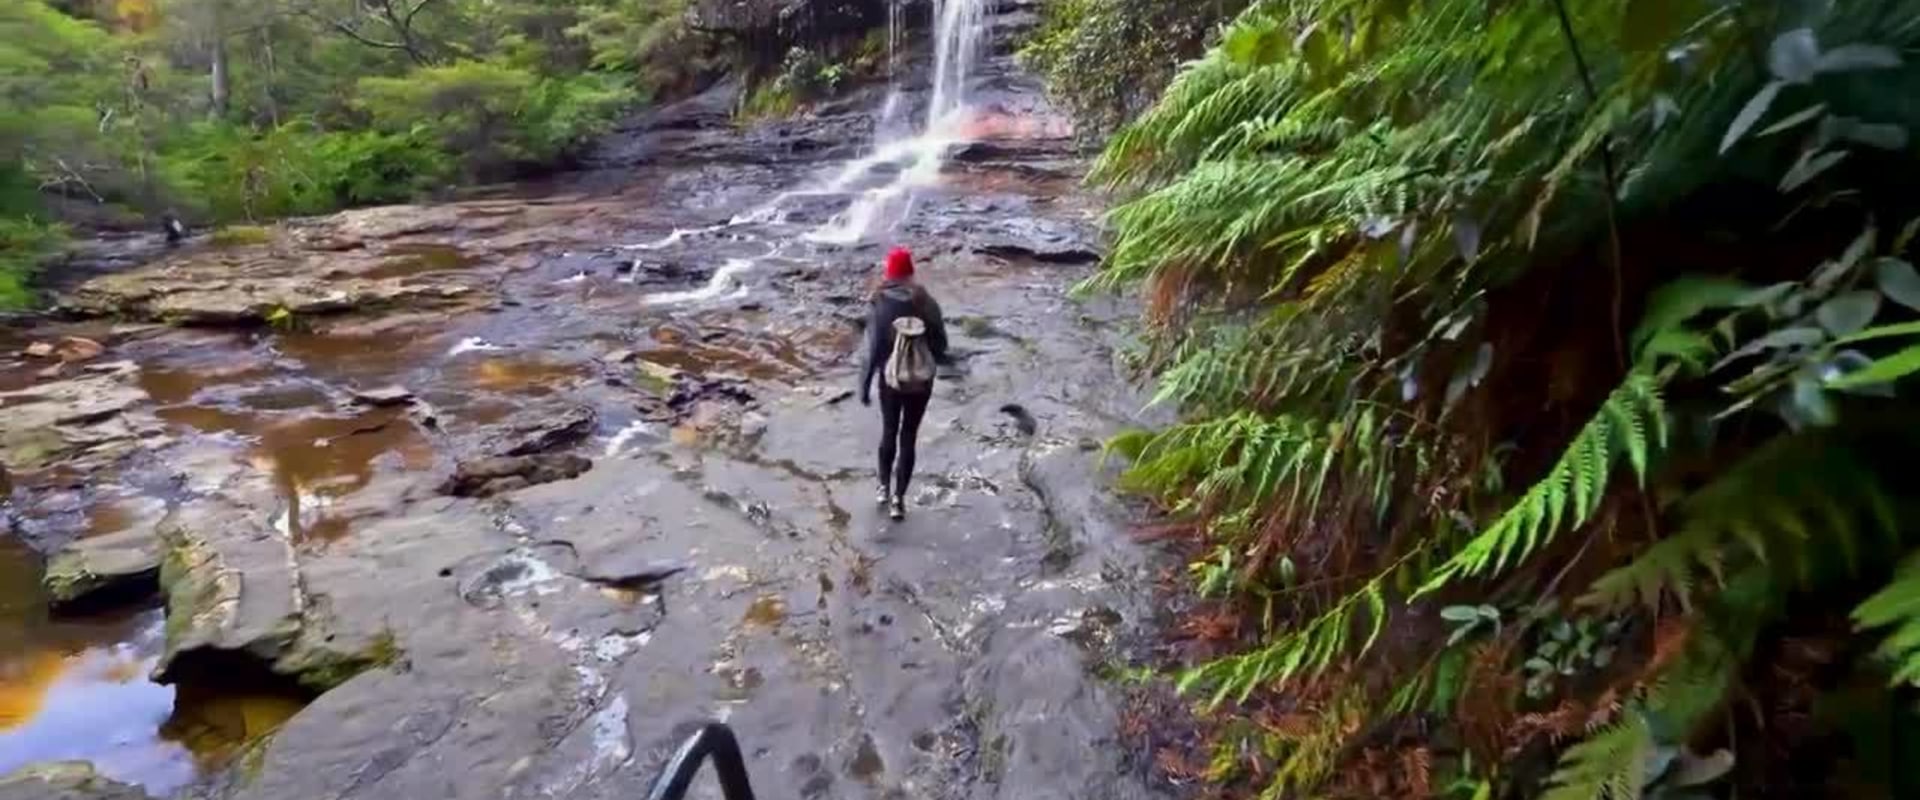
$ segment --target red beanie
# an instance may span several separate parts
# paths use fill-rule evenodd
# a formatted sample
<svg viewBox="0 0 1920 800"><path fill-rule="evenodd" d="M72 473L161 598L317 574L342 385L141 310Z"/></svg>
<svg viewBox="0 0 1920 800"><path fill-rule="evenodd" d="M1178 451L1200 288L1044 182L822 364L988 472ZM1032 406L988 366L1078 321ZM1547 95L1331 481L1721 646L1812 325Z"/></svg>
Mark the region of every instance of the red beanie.
<svg viewBox="0 0 1920 800"><path fill-rule="evenodd" d="M887 280L905 280L912 277L914 273L914 267L911 253L905 248L895 247L888 254L885 261L884 276Z"/></svg>

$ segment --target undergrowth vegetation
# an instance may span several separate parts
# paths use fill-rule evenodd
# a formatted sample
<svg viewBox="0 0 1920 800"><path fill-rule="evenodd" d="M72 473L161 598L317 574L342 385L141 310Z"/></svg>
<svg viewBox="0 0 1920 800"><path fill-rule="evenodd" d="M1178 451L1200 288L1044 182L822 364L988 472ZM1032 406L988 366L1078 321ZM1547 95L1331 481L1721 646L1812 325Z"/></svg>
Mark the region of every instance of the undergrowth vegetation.
<svg viewBox="0 0 1920 800"><path fill-rule="evenodd" d="M1050 95L1074 117L1079 131L1090 138L1107 134L1148 107L1170 81L1181 62L1200 54L1219 25L1247 6L1247 0L1055 0L1044 7L1042 23L1018 52L1019 61L1045 79Z"/></svg>
<svg viewBox="0 0 1920 800"><path fill-rule="evenodd" d="M0 213L8 228L0 243L0 308L26 303L25 278L54 247L55 219L83 229L139 227L158 231L160 214L172 212L196 228L330 211L347 206L405 201L458 184L502 179L568 162L630 105L662 94L690 91L719 65L711 42L690 30L688 0L585 0L561 4L515 0L414 0L377 4L335 0L117 0L110 2L13 0L0 4Z"/></svg>
<svg viewBox="0 0 1920 800"><path fill-rule="evenodd" d="M1120 194L1110 260L1086 290L1133 288L1145 295L1151 336L1138 356L1182 421L1116 438L1130 488L1157 499L1196 554L1189 571L1208 600L1182 622L1193 660L1177 681L1213 722L1211 760L1161 753L1164 771L1262 797L1915 797L1920 781L1902 762L1920 748L1920 508L1902 463L1920 442L1913 373L1920 372L1920 275L1912 264L1920 207L1907 187L1915 173L1920 2L1779 0L1258 0L1107 146L1093 179Z"/></svg>

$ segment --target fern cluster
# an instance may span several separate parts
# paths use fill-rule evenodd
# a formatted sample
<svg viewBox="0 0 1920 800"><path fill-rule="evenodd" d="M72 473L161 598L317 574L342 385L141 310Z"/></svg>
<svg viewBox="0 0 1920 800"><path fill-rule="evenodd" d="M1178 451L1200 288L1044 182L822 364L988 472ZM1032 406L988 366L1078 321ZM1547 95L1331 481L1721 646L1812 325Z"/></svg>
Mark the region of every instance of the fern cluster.
<svg viewBox="0 0 1920 800"><path fill-rule="evenodd" d="M1179 424L1116 442L1133 461L1129 485L1200 521L1217 546L1267 553L1338 536L1360 563L1342 565L1246 651L1191 667L1178 683L1220 705L1374 659L1387 632L1420 631L1436 598L1531 609L1528 590L1613 612L1685 617L1693 630L1682 658L1592 677L1624 706L1586 740L1569 746L1542 790L1557 800L1672 796L1725 774L1732 756L1694 757L1685 745L1729 700L1764 628L1790 615L1787 592L1844 594L1894 682L1920 682L1920 565L1880 584L1913 549L1916 515L1899 493L1900 449L1920 427L1902 381L1920 370L1920 273L1911 266L1912 235L1880 236L1874 226L1920 213L1887 173L1899 173L1920 108L1904 101L1920 80L1900 54L1920 45L1918 0L1874 4L1573 0L1514 5L1481 0L1261 0L1239 15L1205 57L1185 67L1157 104L1111 140L1092 177L1124 199L1110 214L1115 246L1090 288L1148 287L1155 305L1158 400L1185 412ZM1514 334L1515 307L1542 302L1536 289L1579 292L1591 315L1542 329L1553 337L1610 339L1612 364L1545 363L1538 353L1593 352ZM1424 694L1458 694L1431 673L1458 653L1443 636L1391 648L1403 691L1367 711L1375 722L1422 715ZM1590 415L1575 429L1505 405L1499 394L1567 368ZM1830 244L1840 256L1808 266L1798 252L1739 252L1718 269L1761 272L1670 280L1738 239ZM1508 653L1551 612L1528 610L1496 633ZM1268 786L1274 793L1306 790L1289 778ZM1675 238L1698 247L1654 250Z"/></svg>
<svg viewBox="0 0 1920 800"><path fill-rule="evenodd" d="M1610 474L1619 458L1624 457L1643 482L1648 471L1650 455L1667 444L1667 419L1655 377L1644 372L1635 372L1605 400L1599 413L1579 431L1544 478L1530 488L1504 513L1435 570L1415 596L1431 593L1459 579L1495 573L1528 557L1566 526L1578 528L1591 520L1607 493Z"/></svg>

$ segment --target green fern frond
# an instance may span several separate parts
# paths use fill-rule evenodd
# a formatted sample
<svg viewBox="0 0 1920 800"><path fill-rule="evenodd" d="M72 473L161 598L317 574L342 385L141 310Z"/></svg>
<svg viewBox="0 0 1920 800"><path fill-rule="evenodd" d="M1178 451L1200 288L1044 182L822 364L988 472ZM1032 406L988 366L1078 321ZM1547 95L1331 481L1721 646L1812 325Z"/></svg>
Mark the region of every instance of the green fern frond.
<svg viewBox="0 0 1920 800"><path fill-rule="evenodd" d="M1677 511L1682 521L1678 530L1645 550L1637 559L1598 578L1580 603L1616 609L1638 602L1655 609L1669 595L1685 607L1704 574L1717 579L1730 568L1752 563L1771 566L1806 584L1817 574L1854 575L1870 553L1885 555L1902 540L1892 492L1884 483L1879 468L1861 455L1858 443L1841 436L1812 432L1771 440L1682 502Z"/></svg>
<svg viewBox="0 0 1920 800"><path fill-rule="evenodd" d="M1908 560L1892 581L1857 607L1852 614L1856 629L1891 628L1875 653L1889 664L1892 683L1920 686L1920 555Z"/></svg>
<svg viewBox="0 0 1920 800"><path fill-rule="evenodd" d="M1503 570L1532 554L1566 527L1577 527L1589 521L1605 496L1610 473L1617 457L1625 454L1637 477L1644 481L1652 448L1665 447L1667 436L1665 410L1657 378L1643 371L1633 373L1605 400L1599 413L1580 431L1545 477L1530 488L1509 510L1436 569L1428 581L1413 594L1416 598L1430 593L1461 577L1489 575Z"/></svg>
<svg viewBox="0 0 1920 800"><path fill-rule="evenodd" d="M1641 800L1650 782L1660 776L1653 771L1655 748L1682 743L1725 702L1728 692L1761 631L1784 608L1784 593L1769 571L1748 570L1733 578L1693 631L1682 655L1645 684L1628 703L1619 721L1563 752L1542 800Z"/></svg>
<svg viewBox="0 0 1920 800"><path fill-rule="evenodd" d="M1290 797L1292 793L1308 789L1319 784L1329 776L1338 764L1338 755L1354 733L1354 722L1365 717L1369 709L1368 698L1362 685L1354 684L1341 690L1327 706L1316 714L1303 735L1276 736L1280 758L1271 778L1259 797L1263 800Z"/></svg>
<svg viewBox="0 0 1920 800"><path fill-rule="evenodd" d="M1629 711L1622 720L1568 749L1562 756L1559 766L1550 778L1550 788L1540 796L1540 800L1640 800L1648 782L1648 766L1656 745L1651 724L1639 711Z"/></svg>
<svg viewBox="0 0 1920 800"><path fill-rule="evenodd" d="M1322 672L1340 660L1353 643L1355 629L1364 621L1368 623L1366 633L1354 650L1355 656L1369 651L1386 623L1388 607L1382 582L1387 575L1383 573L1318 616L1273 639L1254 652L1216 660L1184 672L1176 687L1182 694L1202 685L1213 688L1208 704L1215 707L1233 695L1243 701L1259 688Z"/></svg>

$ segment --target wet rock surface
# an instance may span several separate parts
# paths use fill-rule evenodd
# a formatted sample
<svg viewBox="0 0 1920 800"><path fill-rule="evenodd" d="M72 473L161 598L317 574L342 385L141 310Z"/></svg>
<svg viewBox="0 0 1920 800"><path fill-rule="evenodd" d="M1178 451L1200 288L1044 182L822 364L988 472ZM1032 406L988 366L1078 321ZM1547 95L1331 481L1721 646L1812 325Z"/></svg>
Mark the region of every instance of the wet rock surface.
<svg viewBox="0 0 1920 800"><path fill-rule="evenodd" d="M27 768L13 774L0 778L0 800L148 800L148 795L135 787L107 779L99 775L88 764L76 762L63 762Z"/></svg>
<svg viewBox="0 0 1920 800"><path fill-rule="evenodd" d="M158 590L158 580L164 548L157 530L137 528L76 541L63 548L49 559L44 580L45 587L52 602L58 607L101 602L109 596L125 600L150 596Z"/></svg>
<svg viewBox="0 0 1920 800"><path fill-rule="evenodd" d="M1115 364L1126 307L1065 297L1099 252L1093 200L1077 192L1060 138L1024 83L983 84L978 139L998 149L950 166L891 228L852 242L813 236L900 168L877 160L836 189L839 157L870 149L871 105L741 135L712 96L648 116L603 150L595 173L505 197L363 211L289 224L253 250L193 249L73 288L64 304L82 317L119 308L186 326L130 328L86 319L0 334L1 441L37 546L111 549L156 532L167 613L162 675L181 676L240 660L298 682L318 695L252 753L245 769L209 773L191 792L205 799L636 798L694 724L724 718L740 733L756 787L767 797L1128 799L1149 796L1143 768L1117 745L1115 698L1091 671L1151 621L1153 558L1125 535L1129 512L1107 496L1096 445L1142 407ZM894 524L872 502L877 413L851 401L867 290L885 245L914 246L922 279L946 306L957 364L943 375L922 432L909 518ZM70 335L97 340L102 352L49 378L19 349Z"/></svg>
<svg viewBox="0 0 1920 800"><path fill-rule="evenodd" d="M535 455L502 456L461 463L440 489L442 493L458 497L488 497L527 487L576 477L591 468L591 462L584 457L568 454L539 454Z"/></svg>

